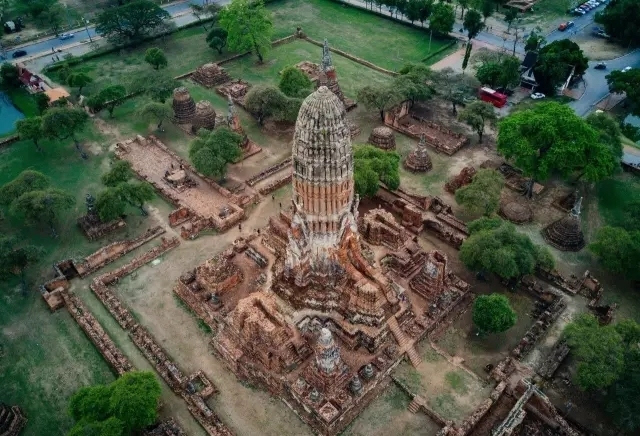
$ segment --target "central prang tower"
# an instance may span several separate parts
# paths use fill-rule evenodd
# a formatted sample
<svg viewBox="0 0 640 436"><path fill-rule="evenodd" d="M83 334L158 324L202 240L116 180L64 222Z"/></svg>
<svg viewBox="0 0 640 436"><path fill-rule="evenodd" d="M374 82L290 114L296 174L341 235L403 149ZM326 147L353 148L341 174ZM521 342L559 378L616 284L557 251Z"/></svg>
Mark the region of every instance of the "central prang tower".
<svg viewBox="0 0 640 436"><path fill-rule="evenodd" d="M293 142L293 200L294 210L285 265L285 277L294 280L297 286L307 286L310 281L333 282L342 275L343 269L338 258L339 250L346 242L346 236L357 234L356 219L358 200L354 192L353 167L353 154L344 105L327 87L322 86L304 100L298 115Z"/></svg>

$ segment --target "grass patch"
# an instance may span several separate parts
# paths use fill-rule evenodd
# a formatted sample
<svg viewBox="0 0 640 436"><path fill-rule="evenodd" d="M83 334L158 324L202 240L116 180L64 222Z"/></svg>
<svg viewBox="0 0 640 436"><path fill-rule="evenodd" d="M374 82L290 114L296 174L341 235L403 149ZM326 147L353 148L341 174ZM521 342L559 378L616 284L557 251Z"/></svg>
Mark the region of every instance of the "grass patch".
<svg viewBox="0 0 640 436"><path fill-rule="evenodd" d="M327 0L288 0L274 3L267 7L272 11L275 30L274 38L281 38L292 34L298 26L311 38L317 40L328 38L330 45L350 53L387 69L396 70L408 62L418 62L448 44L451 40L432 38L430 52L429 48L429 34L424 30L404 25L358 9ZM320 62L320 52L316 51L314 56L308 60ZM428 60L428 65L438 61L438 56ZM344 77L340 68L336 66L339 76Z"/></svg>
<svg viewBox="0 0 640 436"><path fill-rule="evenodd" d="M14 106L27 118L34 117L40 115L40 112L37 105L35 100L29 92L22 88L12 88L4 90L4 91L9 97Z"/></svg>
<svg viewBox="0 0 640 436"><path fill-rule="evenodd" d="M448 393L443 393L433 398L428 401L429 404L435 412L446 419L451 419L451 417L459 417L459 412L456 401L452 395Z"/></svg>
<svg viewBox="0 0 640 436"><path fill-rule="evenodd" d="M629 229L634 223L629 220L629 215L626 209L631 202L640 201L640 180L631 174L623 173L616 177L599 182L596 187L599 210L606 225L623 227ZM640 219L640 217L635 217L636 219Z"/></svg>
<svg viewBox="0 0 640 436"><path fill-rule="evenodd" d="M456 392L460 394L467 394L468 390L466 383L466 375L460 371L452 371L445 374L445 379L451 388Z"/></svg>
<svg viewBox="0 0 640 436"><path fill-rule="evenodd" d="M410 402L407 394L403 390L399 388L392 384L392 388L386 389L382 399L393 408L391 409L400 410L405 410Z"/></svg>

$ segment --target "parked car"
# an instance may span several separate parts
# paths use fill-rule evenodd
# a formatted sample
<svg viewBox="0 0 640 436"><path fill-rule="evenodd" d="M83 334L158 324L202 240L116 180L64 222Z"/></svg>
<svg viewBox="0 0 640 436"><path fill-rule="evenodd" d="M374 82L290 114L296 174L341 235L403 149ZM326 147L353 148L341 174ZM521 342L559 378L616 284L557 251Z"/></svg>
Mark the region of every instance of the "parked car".
<svg viewBox="0 0 640 436"><path fill-rule="evenodd" d="M13 58L18 58L26 55L28 53L24 50L16 50L12 55Z"/></svg>
<svg viewBox="0 0 640 436"><path fill-rule="evenodd" d="M599 62L593 67L596 69L601 70L605 70L607 67L605 62Z"/></svg>
<svg viewBox="0 0 640 436"><path fill-rule="evenodd" d="M628 66L626 67L620 71L624 72L627 72L631 70L633 68L630 66Z"/></svg>
<svg viewBox="0 0 640 436"><path fill-rule="evenodd" d="M545 94L536 92L531 94L531 98L535 100L542 99L546 97Z"/></svg>
<svg viewBox="0 0 640 436"><path fill-rule="evenodd" d="M60 40L65 40L70 39L74 37L74 34L72 33L62 33L59 37Z"/></svg>
<svg viewBox="0 0 640 436"><path fill-rule="evenodd" d="M568 27L567 28L568 23L564 22L562 23L558 26L558 30L563 31L565 31Z"/></svg>

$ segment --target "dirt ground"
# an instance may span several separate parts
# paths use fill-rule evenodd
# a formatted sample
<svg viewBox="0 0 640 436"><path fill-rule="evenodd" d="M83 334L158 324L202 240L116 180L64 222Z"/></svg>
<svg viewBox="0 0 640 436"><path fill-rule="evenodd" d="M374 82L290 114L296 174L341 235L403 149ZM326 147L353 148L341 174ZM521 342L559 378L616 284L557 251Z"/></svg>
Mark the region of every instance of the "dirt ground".
<svg viewBox="0 0 640 436"><path fill-rule="evenodd" d="M573 39L584 53L584 55L593 61L608 60L622 56L629 51L624 47L613 43L603 38L598 38L588 35L582 36L574 37Z"/></svg>

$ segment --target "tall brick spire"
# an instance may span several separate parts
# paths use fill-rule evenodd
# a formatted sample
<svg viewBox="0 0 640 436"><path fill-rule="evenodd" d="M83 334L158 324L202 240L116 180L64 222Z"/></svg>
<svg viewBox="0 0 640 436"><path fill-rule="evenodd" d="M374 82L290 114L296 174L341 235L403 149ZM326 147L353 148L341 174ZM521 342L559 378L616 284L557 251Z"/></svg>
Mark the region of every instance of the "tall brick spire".
<svg viewBox="0 0 640 436"><path fill-rule="evenodd" d="M337 250L347 229L357 233L356 222L354 212L357 208L357 199L354 193L353 168L353 154L344 105L328 88L322 86L303 102L297 119L293 144L293 193L294 213L287 257L286 268L291 275L296 275L298 284L305 285L309 273L331 276L340 268L335 258Z"/></svg>

